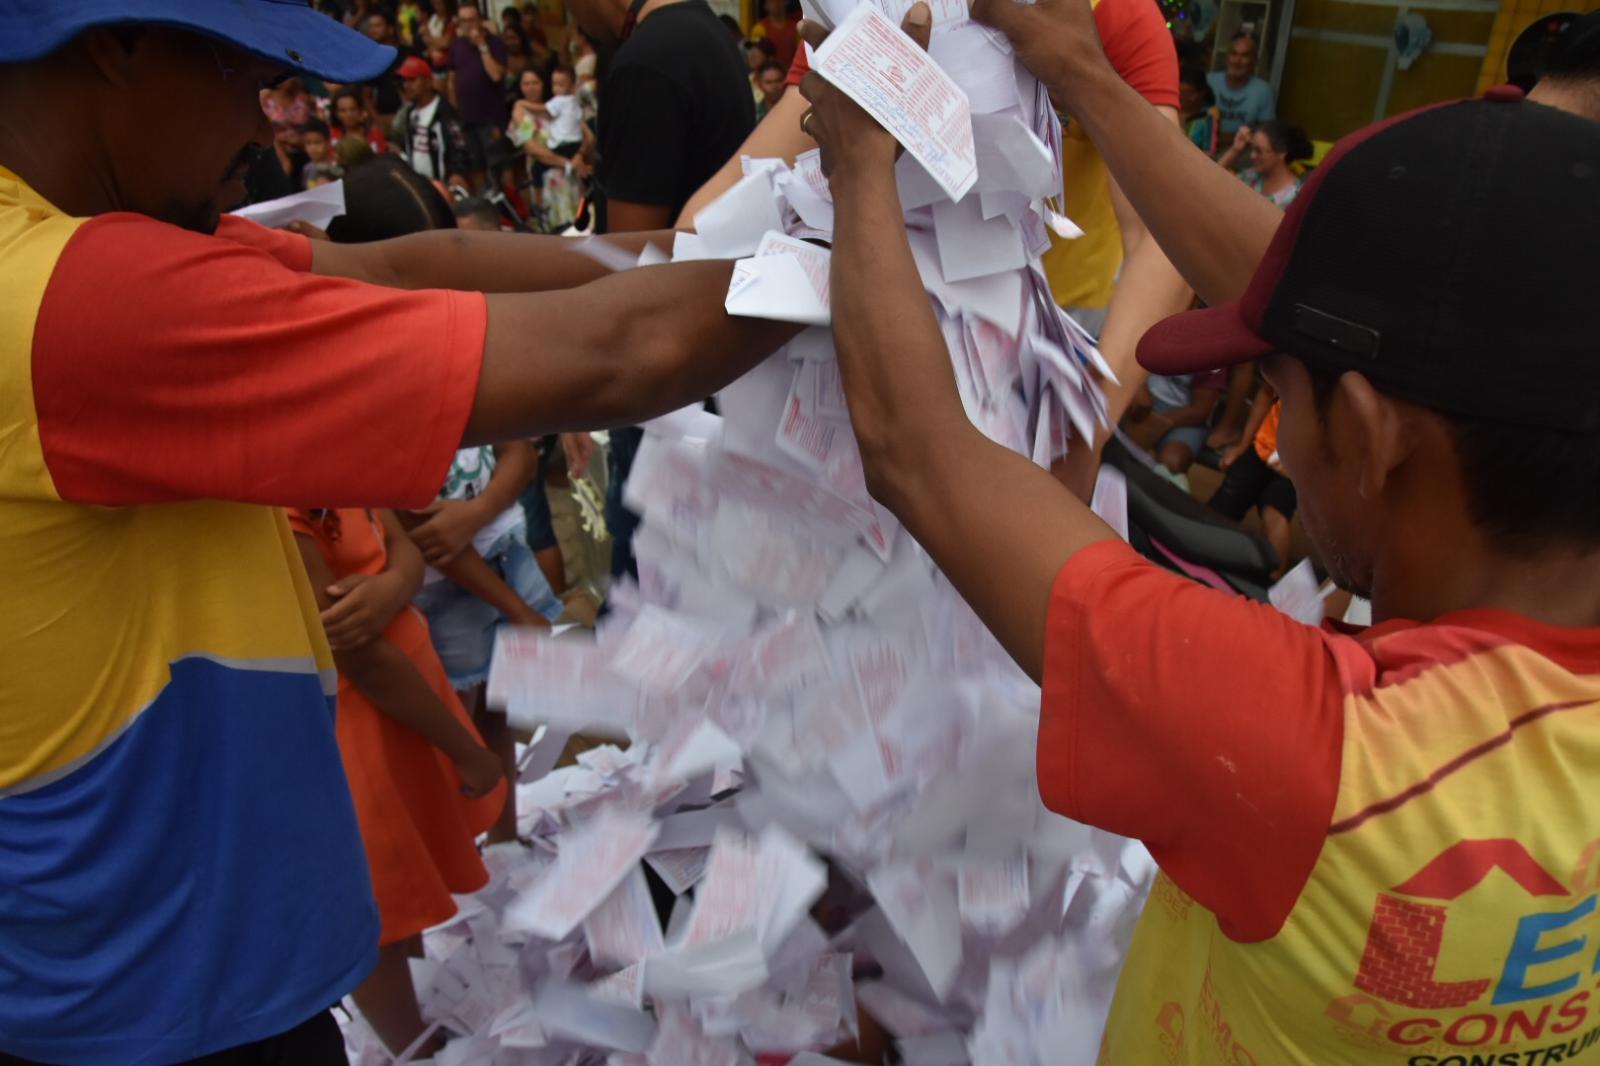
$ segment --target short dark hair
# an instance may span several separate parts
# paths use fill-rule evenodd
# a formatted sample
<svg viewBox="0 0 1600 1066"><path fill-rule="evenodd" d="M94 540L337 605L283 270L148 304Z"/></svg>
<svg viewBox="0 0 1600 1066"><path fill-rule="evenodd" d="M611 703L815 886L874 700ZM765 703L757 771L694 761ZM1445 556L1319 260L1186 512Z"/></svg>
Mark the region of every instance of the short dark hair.
<svg viewBox="0 0 1600 1066"><path fill-rule="evenodd" d="M772 60L761 63L756 72L758 76L770 70L775 70L786 76L787 72L782 64Z"/></svg>
<svg viewBox="0 0 1600 1066"><path fill-rule="evenodd" d="M327 138L331 137L329 125L320 118L312 117L305 122L301 128L302 134L309 133L315 133Z"/></svg>
<svg viewBox="0 0 1600 1066"><path fill-rule="evenodd" d="M1290 163L1311 158L1313 154L1313 146L1303 129L1282 119L1272 119L1261 123L1256 130L1265 135L1275 150L1284 154L1286 161Z"/></svg>
<svg viewBox="0 0 1600 1066"><path fill-rule="evenodd" d="M1549 81L1580 93L1588 104L1583 117L1600 118L1600 10L1595 10L1573 21L1559 36L1547 56L1541 81Z"/></svg>
<svg viewBox="0 0 1600 1066"><path fill-rule="evenodd" d="M346 213L332 220L326 229L331 240L341 243L360 243L394 237L427 230L457 228L449 203L433 184L415 172L396 156L382 156L354 169L346 176L344 186Z"/></svg>
<svg viewBox="0 0 1600 1066"><path fill-rule="evenodd" d="M501 221L501 215L495 206L483 197L475 196L451 202L451 210L455 219L460 220L468 218L474 218L492 228L499 228Z"/></svg>
<svg viewBox="0 0 1600 1066"><path fill-rule="evenodd" d="M1572 547L1588 551L1600 543L1600 451L1600 433L1513 425L1481 417L1437 412L1451 430L1471 520L1499 551L1528 557L1546 550ZM1318 415L1324 414L1343 372L1301 359L1308 373Z"/></svg>
<svg viewBox="0 0 1600 1066"><path fill-rule="evenodd" d="M340 99L348 98L354 100L358 106L365 110L366 102L361 92L353 87L343 87L333 94L330 100L330 110L337 118L337 110Z"/></svg>

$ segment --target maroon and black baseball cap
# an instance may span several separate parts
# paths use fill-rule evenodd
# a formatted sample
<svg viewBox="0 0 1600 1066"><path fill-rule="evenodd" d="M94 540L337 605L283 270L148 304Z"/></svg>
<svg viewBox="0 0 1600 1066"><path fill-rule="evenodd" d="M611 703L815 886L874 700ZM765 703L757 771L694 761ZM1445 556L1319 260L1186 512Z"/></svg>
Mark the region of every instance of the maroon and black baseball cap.
<svg viewBox="0 0 1600 1066"><path fill-rule="evenodd" d="M1524 100L1520 90L1505 85L1478 99L1436 105L1361 130L1343 139L1310 176L1284 217L1244 296L1236 302L1177 315L1154 326L1140 341L1137 359L1150 372L1171 375L1229 366L1281 351L1335 372L1358 371L1389 394L1445 412L1532 426L1600 431L1600 123Z"/></svg>

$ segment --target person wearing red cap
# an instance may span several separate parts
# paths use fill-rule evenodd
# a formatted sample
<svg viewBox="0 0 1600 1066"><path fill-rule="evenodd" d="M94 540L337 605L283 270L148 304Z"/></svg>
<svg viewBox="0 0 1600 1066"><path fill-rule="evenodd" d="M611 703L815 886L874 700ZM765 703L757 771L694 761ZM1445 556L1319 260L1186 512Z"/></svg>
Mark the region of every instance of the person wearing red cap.
<svg viewBox="0 0 1600 1066"><path fill-rule="evenodd" d="M1100 1046L1101 1063L1540 1066L1600 1055L1596 948L1600 901L1600 492L1600 367L1590 304L1600 285L1600 124L1502 91L1417 111L1345 137L1306 182L1236 299L1166 320L1143 337L1137 356L1153 373L1188 373L1259 359L1282 401L1278 454L1297 487L1307 532L1337 582L1372 599L1373 627L1305 626L1267 606L1198 585L1145 561L1044 471L987 439L968 422L900 220L893 138L815 74L803 86L834 191L833 326L842 378L871 489L913 533L1019 664L1042 686L1037 762L1041 798L1058 813L1145 841L1161 870L1126 962ZM1073 115L1135 100L1094 47L1092 15L1084 0L994 1L974 11L1007 31L1034 72L1074 96ZM950 482L982 487L952 500Z"/></svg>
<svg viewBox="0 0 1600 1066"><path fill-rule="evenodd" d="M427 61L413 55L400 63L394 74L400 79L405 103L395 117L393 128L394 141L407 163L418 173L429 180L448 183L453 179L464 181L475 165L470 132L453 106L438 90L433 69Z"/></svg>
<svg viewBox="0 0 1600 1066"><path fill-rule="evenodd" d="M731 263L667 264L612 276L561 238L448 231L343 246L261 227L221 212L241 201L247 156L272 137L260 95L293 70L349 85L388 70L395 53L295 0L120 0L110 3L9 0L0 6L0 491L0 1056L53 1063L342 1063L343 1040L327 1009L373 971L380 929L349 788L334 739L334 662L284 507L419 509L432 502L458 447L638 421L706 397L793 335L793 328L724 314Z"/></svg>

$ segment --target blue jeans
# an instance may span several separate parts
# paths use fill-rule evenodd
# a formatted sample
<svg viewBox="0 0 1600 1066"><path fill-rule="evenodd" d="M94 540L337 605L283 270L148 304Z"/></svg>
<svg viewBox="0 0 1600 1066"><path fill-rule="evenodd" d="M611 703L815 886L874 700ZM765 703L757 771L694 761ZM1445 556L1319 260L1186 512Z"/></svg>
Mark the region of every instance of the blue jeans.
<svg viewBox="0 0 1600 1066"><path fill-rule="evenodd" d="M623 504L623 489L642 439L642 430L637 427L625 427L611 430L610 439L606 516L607 525L613 540L612 577L632 576L637 579L637 565L630 547L634 533L639 523L639 517Z"/></svg>
<svg viewBox="0 0 1600 1066"><path fill-rule="evenodd" d="M446 579L426 584L413 601L428 619L432 640L453 687L461 692L486 681L496 631L506 621L497 609ZM517 528L498 539L483 558L531 608L553 622L564 609L554 594L526 540L525 530Z"/></svg>

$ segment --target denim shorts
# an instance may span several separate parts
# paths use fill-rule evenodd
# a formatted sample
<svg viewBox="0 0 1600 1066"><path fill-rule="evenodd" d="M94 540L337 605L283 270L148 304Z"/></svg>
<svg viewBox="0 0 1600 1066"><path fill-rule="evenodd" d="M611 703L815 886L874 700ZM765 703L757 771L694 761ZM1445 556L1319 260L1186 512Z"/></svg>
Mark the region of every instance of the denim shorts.
<svg viewBox="0 0 1600 1066"><path fill-rule="evenodd" d="M453 687L461 692L486 681L496 630L506 622L498 610L446 579L426 584L413 601L426 615L434 645ZM517 594L540 614L553 622L563 610L528 545L525 532L519 528L500 537L483 557Z"/></svg>

